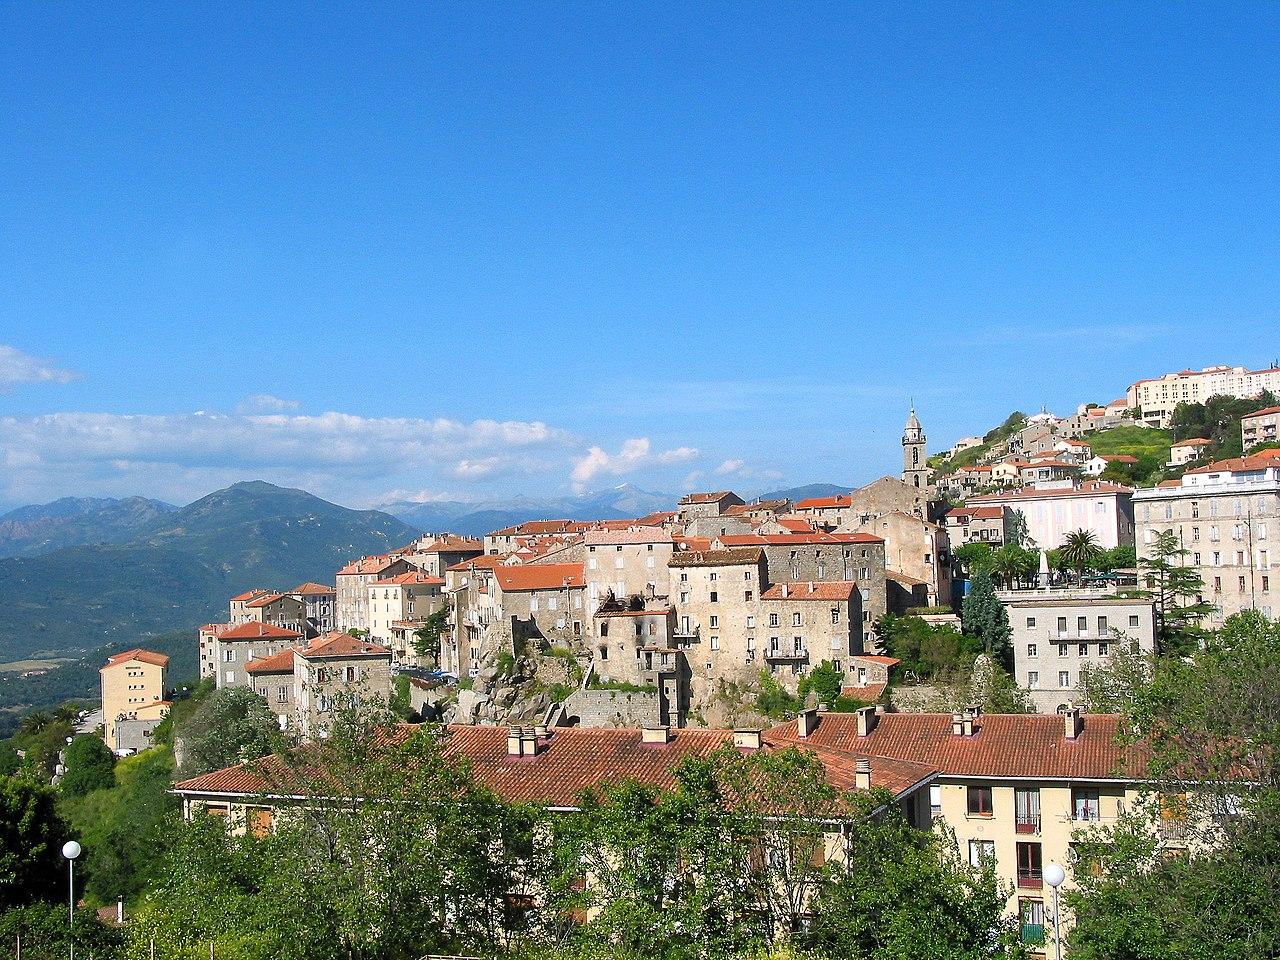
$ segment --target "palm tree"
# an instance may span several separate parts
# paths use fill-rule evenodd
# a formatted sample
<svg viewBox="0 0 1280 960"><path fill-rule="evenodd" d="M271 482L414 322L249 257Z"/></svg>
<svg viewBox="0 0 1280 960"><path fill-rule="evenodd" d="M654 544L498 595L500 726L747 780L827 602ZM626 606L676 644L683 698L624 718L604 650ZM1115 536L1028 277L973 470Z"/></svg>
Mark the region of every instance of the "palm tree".
<svg viewBox="0 0 1280 960"><path fill-rule="evenodd" d="M1067 534L1060 549L1062 558L1065 564L1076 572L1078 578L1082 577L1084 571L1096 566L1103 552L1095 534L1091 530L1079 529Z"/></svg>
<svg viewBox="0 0 1280 960"><path fill-rule="evenodd" d="M1021 572L1022 562L1019 556L1019 548L1011 544L999 548L991 554L989 571L992 575L1000 580L1001 584L1006 588L1011 586L1013 581Z"/></svg>

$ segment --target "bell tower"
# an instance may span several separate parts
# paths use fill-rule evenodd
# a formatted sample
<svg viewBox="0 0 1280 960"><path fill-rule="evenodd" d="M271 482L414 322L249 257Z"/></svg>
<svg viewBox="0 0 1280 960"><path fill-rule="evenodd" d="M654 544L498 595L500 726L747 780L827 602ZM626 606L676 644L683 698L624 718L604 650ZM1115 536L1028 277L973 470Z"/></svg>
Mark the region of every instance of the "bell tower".
<svg viewBox="0 0 1280 960"><path fill-rule="evenodd" d="M902 479L905 483L925 490L929 485L931 471L927 465L926 437L912 404L902 437L903 453L903 468Z"/></svg>

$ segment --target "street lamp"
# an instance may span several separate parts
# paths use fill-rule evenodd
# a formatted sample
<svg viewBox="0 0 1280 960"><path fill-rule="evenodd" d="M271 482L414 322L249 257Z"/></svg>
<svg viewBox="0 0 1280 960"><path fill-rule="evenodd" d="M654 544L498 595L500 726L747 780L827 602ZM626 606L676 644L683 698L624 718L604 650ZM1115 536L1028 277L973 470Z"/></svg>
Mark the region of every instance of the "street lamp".
<svg viewBox="0 0 1280 960"><path fill-rule="evenodd" d="M1060 937L1059 904L1059 896L1058 889L1065 879L1065 872L1062 866L1055 863L1050 863L1044 867L1042 875L1043 879L1053 889L1053 910L1054 932L1055 956L1057 960L1061 960L1062 952Z"/></svg>
<svg viewBox="0 0 1280 960"><path fill-rule="evenodd" d="M74 960L74 908L75 904L74 885L74 860L80 856L83 849L77 841L71 840L63 844L62 853L68 862L69 880L69 930L70 960Z"/></svg>

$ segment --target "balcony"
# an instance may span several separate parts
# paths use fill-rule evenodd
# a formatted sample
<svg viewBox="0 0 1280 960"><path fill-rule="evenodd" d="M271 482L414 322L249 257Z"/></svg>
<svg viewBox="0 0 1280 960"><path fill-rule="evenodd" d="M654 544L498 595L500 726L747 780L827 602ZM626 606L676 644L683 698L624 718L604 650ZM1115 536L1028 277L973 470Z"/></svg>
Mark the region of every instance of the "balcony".
<svg viewBox="0 0 1280 960"><path fill-rule="evenodd" d="M809 654L806 648L799 650L774 650L768 651L765 655L766 661L790 662L805 661L809 659Z"/></svg>
<svg viewBox="0 0 1280 960"><path fill-rule="evenodd" d="M1040 946L1044 945L1046 941L1045 932L1045 927L1043 923L1021 923L1021 941L1024 946Z"/></svg>
<svg viewBox="0 0 1280 960"><path fill-rule="evenodd" d="M1025 816L1018 816L1015 820L1015 831L1019 834L1030 834L1039 833L1041 829L1041 819L1039 815L1029 815Z"/></svg>
<svg viewBox="0 0 1280 960"><path fill-rule="evenodd" d="M1189 827L1185 820L1167 819L1161 821L1158 832L1161 841L1180 843L1187 841L1189 837Z"/></svg>
<svg viewBox="0 0 1280 960"><path fill-rule="evenodd" d="M1019 868L1017 878L1017 887L1020 889L1041 889L1043 885L1041 870L1027 870L1023 868Z"/></svg>

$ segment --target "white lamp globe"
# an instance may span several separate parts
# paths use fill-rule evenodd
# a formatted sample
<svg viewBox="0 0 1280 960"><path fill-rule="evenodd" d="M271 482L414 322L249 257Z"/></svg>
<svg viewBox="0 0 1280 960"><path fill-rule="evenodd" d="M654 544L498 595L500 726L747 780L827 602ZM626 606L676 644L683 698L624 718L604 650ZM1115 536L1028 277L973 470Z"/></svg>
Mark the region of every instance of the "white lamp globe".
<svg viewBox="0 0 1280 960"><path fill-rule="evenodd" d="M1065 871L1061 866L1055 863L1050 863L1043 869L1043 879L1051 887L1056 888L1065 881Z"/></svg>
<svg viewBox="0 0 1280 960"><path fill-rule="evenodd" d="M62 855L69 860L73 860L79 857L82 851L81 845L77 842L73 840L65 843L62 848Z"/></svg>

